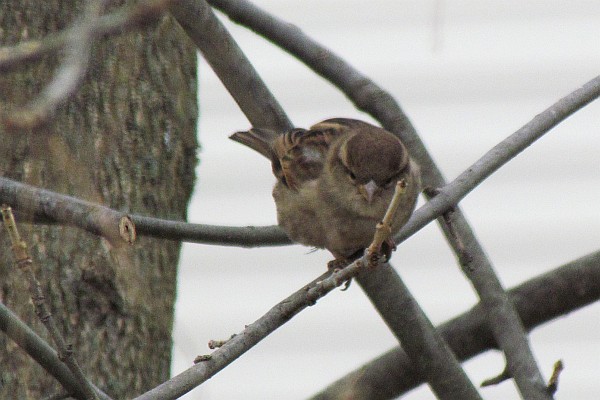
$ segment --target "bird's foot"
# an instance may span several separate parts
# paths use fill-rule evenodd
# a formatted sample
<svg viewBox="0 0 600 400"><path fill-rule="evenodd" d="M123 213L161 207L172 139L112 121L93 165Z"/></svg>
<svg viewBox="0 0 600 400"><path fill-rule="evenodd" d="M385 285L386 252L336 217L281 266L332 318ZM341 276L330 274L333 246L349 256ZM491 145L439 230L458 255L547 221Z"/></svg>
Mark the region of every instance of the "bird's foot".
<svg viewBox="0 0 600 400"><path fill-rule="evenodd" d="M348 257L340 256L337 257L333 260L329 261L327 265L328 269L334 273L343 269L359 258L364 254L364 250L360 249ZM340 290L345 291L350 287L353 278L351 278L344 282L344 287Z"/></svg>
<svg viewBox="0 0 600 400"><path fill-rule="evenodd" d="M335 259L328 262L327 265L328 270L332 271L333 272L340 270L341 270L350 264L350 260L344 257L339 257L341 258L335 258Z"/></svg>
<svg viewBox="0 0 600 400"><path fill-rule="evenodd" d="M329 270L333 273L340 271L351 263L351 261L346 258L336 258L336 259L329 261L327 265L328 269ZM343 285L342 291L346 291L349 287L352 281L352 278L351 278L344 282L344 287Z"/></svg>

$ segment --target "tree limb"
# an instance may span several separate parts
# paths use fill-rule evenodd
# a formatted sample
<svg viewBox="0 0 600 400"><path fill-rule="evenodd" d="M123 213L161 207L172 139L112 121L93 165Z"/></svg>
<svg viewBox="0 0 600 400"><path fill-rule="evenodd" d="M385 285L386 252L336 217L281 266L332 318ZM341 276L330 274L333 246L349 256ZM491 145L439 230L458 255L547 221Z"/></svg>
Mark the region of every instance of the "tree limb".
<svg viewBox="0 0 600 400"><path fill-rule="evenodd" d="M4 304L0 302L0 329L39 364L51 375L56 378L65 389L74 397L81 400L86 400L85 393L69 369L59 358L55 350L50 346L10 310ZM93 386L97 394L101 400L111 400L111 398L95 386Z"/></svg>
<svg viewBox="0 0 600 400"><path fill-rule="evenodd" d="M288 245L292 243L279 226L249 227L233 227L186 223L182 221L174 221L138 215L131 215L97 204L47 190L38 188L0 176L0 202L11 205L20 221L27 222L74 226L96 235L104 236L112 242L124 241L128 243L132 241L131 232L147 236L165 239L210 244L246 247ZM122 232L118 226L131 222L128 232Z"/></svg>
<svg viewBox="0 0 600 400"><path fill-rule="evenodd" d="M181 0L172 3L169 10L201 52L214 71L253 126L257 128L266 128L283 132L293 128L292 123L234 40L226 29L216 17L211 7L203 0Z"/></svg>
<svg viewBox="0 0 600 400"><path fill-rule="evenodd" d="M406 351L413 367L422 376L426 377L427 382L438 399L482 399L461 366L455 355L427 317L400 277L388 263L377 269L377 275L371 270L367 270L360 274L356 279L384 320L387 325Z"/></svg>
<svg viewBox="0 0 600 400"><path fill-rule="evenodd" d="M514 304L519 316L528 332L548 321L567 314L587 305L592 304L600 299L600 250L573 261L528 281L508 291L511 300ZM355 400L380 400L396 398L424 383L425 378L421 376L408 356L401 347L396 347L364 365L335 382L310 399L317 400L338 400L341 394L351 394ZM448 321L439 326L438 330L459 359L465 361L485 351L499 348L486 321L486 311L480 303L467 312Z"/></svg>

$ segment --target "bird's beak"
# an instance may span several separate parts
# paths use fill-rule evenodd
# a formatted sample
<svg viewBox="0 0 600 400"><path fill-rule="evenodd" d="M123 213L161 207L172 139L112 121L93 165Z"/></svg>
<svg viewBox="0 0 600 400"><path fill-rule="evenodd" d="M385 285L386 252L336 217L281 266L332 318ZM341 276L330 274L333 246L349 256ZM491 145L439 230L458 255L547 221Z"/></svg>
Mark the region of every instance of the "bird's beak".
<svg viewBox="0 0 600 400"><path fill-rule="evenodd" d="M371 203L375 194L379 191L380 187L372 180L371 179L368 183L359 186L359 191L360 193L365 199L369 204Z"/></svg>

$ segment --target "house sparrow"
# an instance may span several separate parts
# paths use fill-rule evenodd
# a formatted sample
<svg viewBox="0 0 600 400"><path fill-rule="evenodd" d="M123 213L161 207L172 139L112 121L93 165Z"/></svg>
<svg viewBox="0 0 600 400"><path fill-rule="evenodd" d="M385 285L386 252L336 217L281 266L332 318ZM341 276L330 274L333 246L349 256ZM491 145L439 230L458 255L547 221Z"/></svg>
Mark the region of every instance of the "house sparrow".
<svg viewBox="0 0 600 400"><path fill-rule="evenodd" d="M254 128L248 131L235 133L230 138L251 148L271 160L273 172L277 179L273 192L279 224L292 240L306 245L328 249L339 262L354 260L371 243L377 223L381 221L392 198L397 181L403 180L406 186L401 198L400 205L392 221L392 235L398 232L409 218L415 206L420 184L418 166L411 160L405 147L397 137L382 128L354 119L335 118L320 122L308 129L294 129L283 134L263 129ZM384 250L388 259L394 244L390 237Z"/></svg>

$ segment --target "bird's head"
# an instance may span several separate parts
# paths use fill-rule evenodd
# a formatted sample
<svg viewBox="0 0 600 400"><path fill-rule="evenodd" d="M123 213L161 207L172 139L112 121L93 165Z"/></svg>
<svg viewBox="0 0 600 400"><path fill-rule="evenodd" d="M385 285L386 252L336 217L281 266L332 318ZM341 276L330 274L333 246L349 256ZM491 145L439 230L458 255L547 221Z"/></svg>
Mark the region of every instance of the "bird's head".
<svg viewBox="0 0 600 400"><path fill-rule="evenodd" d="M381 129L374 129L366 134L356 134L348 137L339 148L338 157L347 178L357 189L366 202L370 204L386 191L393 190L394 185L403 175L409 167L409 157L405 148L399 139L390 133Z"/></svg>

